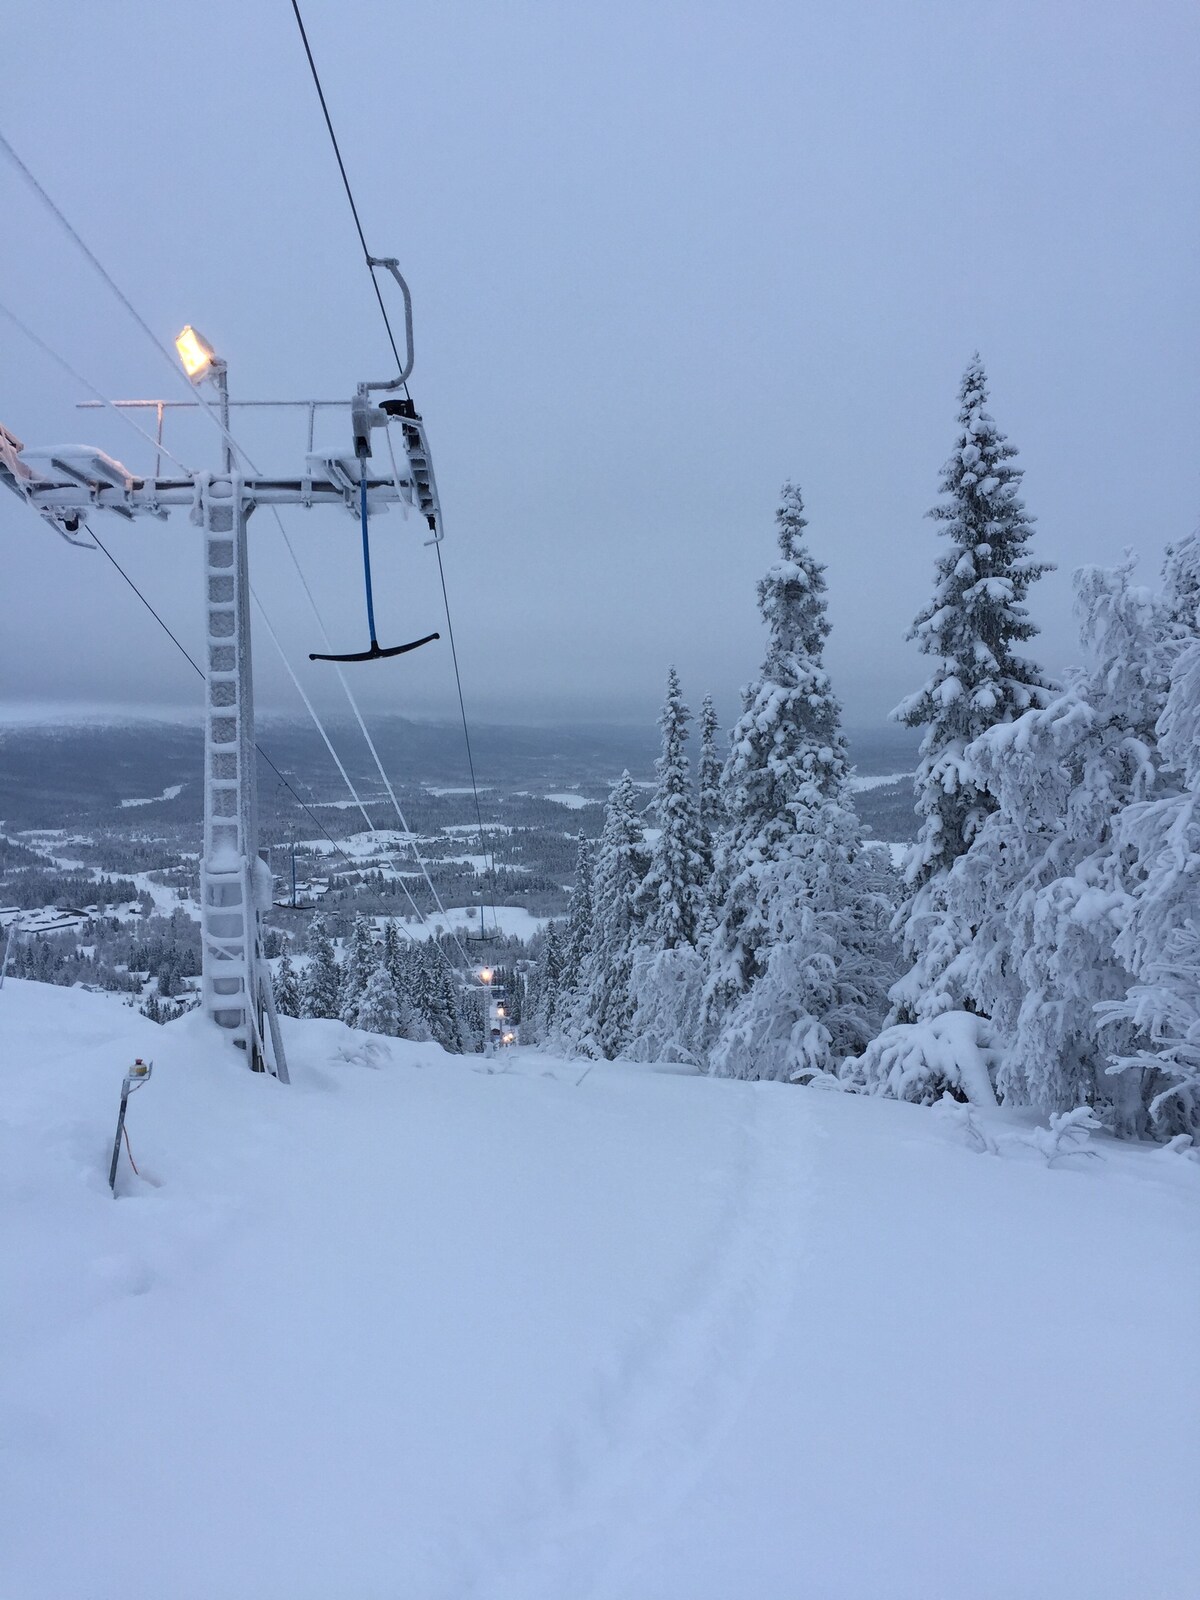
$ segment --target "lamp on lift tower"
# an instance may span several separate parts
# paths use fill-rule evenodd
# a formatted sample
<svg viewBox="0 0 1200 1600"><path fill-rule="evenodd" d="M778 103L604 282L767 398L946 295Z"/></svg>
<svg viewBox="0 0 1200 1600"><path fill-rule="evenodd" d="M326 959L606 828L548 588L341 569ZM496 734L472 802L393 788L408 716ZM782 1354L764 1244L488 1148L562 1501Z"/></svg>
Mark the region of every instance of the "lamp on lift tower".
<svg viewBox="0 0 1200 1600"><path fill-rule="evenodd" d="M193 383L198 384L211 374L222 370L224 365L209 342L191 326L187 324L175 339L175 345L187 375Z"/></svg>

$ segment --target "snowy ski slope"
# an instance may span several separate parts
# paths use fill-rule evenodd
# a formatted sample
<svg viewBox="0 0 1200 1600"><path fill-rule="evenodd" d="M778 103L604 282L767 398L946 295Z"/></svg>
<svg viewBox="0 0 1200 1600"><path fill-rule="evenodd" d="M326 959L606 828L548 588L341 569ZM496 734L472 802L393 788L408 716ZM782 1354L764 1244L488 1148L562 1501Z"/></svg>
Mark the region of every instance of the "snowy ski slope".
<svg viewBox="0 0 1200 1600"><path fill-rule="evenodd" d="M497 1065L356 1034L336 1023L286 1023L291 1090L221 1057L197 1015L160 1029L105 997L11 981L0 994L0 1595L6 1600L693 1600L1182 1599L1196 1595L1193 1520L1200 1448L1193 1370L1200 1319L1200 1164L1167 1152L1098 1145L1103 1158L1046 1166L1011 1115L985 1118L1001 1155L978 1154L930 1110L810 1090L706 1080L666 1070L566 1063L519 1051ZM154 1078L129 1104L136 1178L124 1157L115 1202L105 1183L122 1071L136 1053L154 1056Z"/></svg>

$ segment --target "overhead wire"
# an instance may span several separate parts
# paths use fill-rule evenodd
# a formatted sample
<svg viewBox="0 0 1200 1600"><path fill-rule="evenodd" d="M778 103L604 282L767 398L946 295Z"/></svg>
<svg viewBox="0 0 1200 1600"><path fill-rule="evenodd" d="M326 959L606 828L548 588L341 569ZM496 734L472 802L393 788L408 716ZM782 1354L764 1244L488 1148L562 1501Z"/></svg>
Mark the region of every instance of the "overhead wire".
<svg viewBox="0 0 1200 1600"><path fill-rule="evenodd" d="M190 477L194 471L173 454L167 446L143 429L132 417L78 371L7 306L0 302L0 311L39 349L129 427L174 462ZM97 547L133 592L198 676L203 680L203 670L141 589L116 559L90 525L87 532ZM300 806L337 849L336 842L312 810L302 799L257 740L254 748ZM355 865L346 852L340 851L349 865ZM264 620L272 633L269 620L263 612Z"/></svg>
<svg viewBox="0 0 1200 1600"><path fill-rule="evenodd" d="M0 148L5 152L29 185L168 364L171 370L208 414L232 449L256 473L259 469L208 401L196 391L152 329L16 151L0 130ZM372 752L395 805L411 851L421 870L436 906L446 920L449 934L467 966L472 965L470 957L457 938L425 862L384 773L377 752L371 743ZM332 743L310 699L301 692L304 702L352 795L373 834L379 831L371 821L345 768L334 752ZM299 683L268 617L261 600L252 588L252 594L287 670L299 688ZM299 566L277 509L272 507L276 522L295 563ZM421 922L426 920L408 891L403 875L391 864ZM342 684L361 727L363 718L343 677ZM309 587L305 582L305 589L322 630L324 625ZM128 423L145 436L145 432L130 417ZM105 397L101 396L120 416L125 414ZM60 365L71 371L64 358L55 356ZM93 385L85 384L94 395L100 394ZM42 347L49 350L43 341L37 340Z"/></svg>
<svg viewBox="0 0 1200 1600"><path fill-rule="evenodd" d="M290 0L339 170L374 291L398 370L403 368L404 363L401 357L374 269L373 260L367 245L364 231L332 121L321 82L297 0ZM408 391L406 383L403 387L407 396Z"/></svg>
<svg viewBox="0 0 1200 1600"><path fill-rule="evenodd" d="M54 217L168 365L175 378L181 382L214 423L234 451L244 455L216 408L194 388L171 354L69 220L38 180L0 129L0 147L16 167L28 185Z"/></svg>
<svg viewBox="0 0 1200 1600"><path fill-rule="evenodd" d="M194 471L158 439L152 435L74 368L69 362L50 346L14 312L0 301L0 314L7 318L32 344L53 361L97 401L112 411L158 451L172 461L188 476L194 476Z"/></svg>
<svg viewBox="0 0 1200 1600"><path fill-rule="evenodd" d="M318 70L305 27L298 0L290 0L317 95L380 312L398 369L404 367L375 272L375 258L371 255ZM499 932L494 893L496 874L494 853L489 851L485 835L464 696L439 536L434 542L445 615L477 821L480 847L486 865L489 861L492 881L491 904L494 929ZM410 393L405 380L401 385L406 395ZM483 931L481 910L481 936Z"/></svg>
<svg viewBox="0 0 1200 1600"><path fill-rule="evenodd" d="M133 592L198 676L203 680L204 671L144 593L108 549L90 525L87 531L97 547ZM259 743L255 741L256 752L299 806L304 811L351 868L357 870L361 864L357 863L344 851L309 805L303 800L289 780Z"/></svg>

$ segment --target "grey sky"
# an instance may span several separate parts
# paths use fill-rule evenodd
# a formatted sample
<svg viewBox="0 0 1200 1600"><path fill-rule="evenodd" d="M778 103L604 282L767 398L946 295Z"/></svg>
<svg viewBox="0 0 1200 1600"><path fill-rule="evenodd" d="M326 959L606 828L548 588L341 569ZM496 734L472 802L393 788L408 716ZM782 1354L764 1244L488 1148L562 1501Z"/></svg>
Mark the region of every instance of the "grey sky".
<svg viewBox="0 0 1200 1600"><path fill-rule="evenodd" d="M1197 332L1200 10L1187 3L756 3L332 4L309 0L306 19L374 252L399 255L416 300L415 397L429 424L447 520L446 560L469 702L478 715L653 716L672 660L694 705L710 689L727 717L762 651L753 584L772 553L773 509L785 476L802 484L813 544L830 568L832 675L852 721L878 720L924 673L904 631L929 592L937 534L925 517L952 439L956 383L972 348L984 353L997 421L1019 447L1043 555L1060 566L1035 592L1042 661L1057 669L1075 653L1068 573L1082 560L1113 561L1131 544L1153 578L1165 543L1192 530L1200 507ZM44 0L7 18L0 124L164 340L191 320L228 356L236 396L347 396L360 378L387 376L389 361L287 0L208 0L200 6ZM73 552L8 496L0 506L4 582L0 699L188 701L196 684L99 556ZM165 366L1 160L0 297L111 395L179 395ZM0 319L0 417L28 442L96 440L135 467L147 465L140 442L105 415L74 412L75 386ZM198 534L179 515L169 523L100 528L186 641L199 635ZM436 567L413 521L377 522L377 610L385 643L438 625ZM355 525L348 516L294 513L295 540L340 648L365 644ZM445 644L399 663L355 669L366 704L450 716L456 709ZM319 642L264 514L252 524L254 578L297 663ZM265 465L297 469L302 432L245 428ZM260 629L255 660L264 704L298 704ZM215 440L186 428L169 435L189 461L216 464ZM303 660L304 683L333 705L329 678Z"/></svg>

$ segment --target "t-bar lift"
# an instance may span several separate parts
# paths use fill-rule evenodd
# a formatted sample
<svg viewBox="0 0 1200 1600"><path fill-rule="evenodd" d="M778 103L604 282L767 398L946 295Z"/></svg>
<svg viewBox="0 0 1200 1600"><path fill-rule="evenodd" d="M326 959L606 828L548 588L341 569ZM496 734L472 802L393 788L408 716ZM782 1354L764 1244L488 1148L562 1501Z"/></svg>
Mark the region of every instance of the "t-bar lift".
<svg viewBox="0 0 1200 1600"><path fill-rule="evenodd" d="M29 448L0 424L0 479L73 546L88 549L86 518L104 510L130 521L140 517L166 518L174 508L185 508L204 534L205 676L205 812L201 877L202 1001L207 1014L246 1055L250 1066L287 1082L287 1066L262 939L262 915L273 899L270 868L259 858L247 536L248 517L258 506L341 505L360 520L371 648L336 660L384 659L438 638L437 633L390 650L379 646L375 636L367 528L369 515L395 504L416 508L437 543L442 537L440 506L424 424L409 397L374 405L371 394L403 388L413 366L411 298L394 260L380 261L400 283L405 303L408 358L394 381L360 384L352 401L241 402L245 405L306 408L309 450L301 473L283 478L248 474L236 466L225 364L194 330L186 327L176 344L192 382L215 381L225 442L222 472L166 475L139 476L97 447L72 445ZM312 451L315 412L332 406L350 409L351 449L345 453ZM118 406L157 411L160 440L164 411L203 402L119 401ZM399 465L386 427L393 417L401 422L404 465ZM385 469L371 450L377 429L387 441Z"/></svg>

